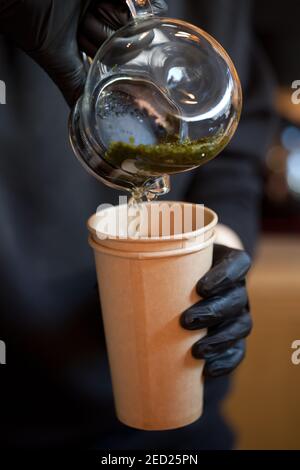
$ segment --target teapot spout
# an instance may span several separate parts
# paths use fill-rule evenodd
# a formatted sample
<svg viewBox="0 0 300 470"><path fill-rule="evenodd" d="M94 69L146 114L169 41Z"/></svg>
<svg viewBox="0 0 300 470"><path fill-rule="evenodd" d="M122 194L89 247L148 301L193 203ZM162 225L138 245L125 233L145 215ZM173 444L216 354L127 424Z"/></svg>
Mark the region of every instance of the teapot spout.
<svg viewBox="0 0 300 470"><path fill-rule="evenodd" d="M168 175L164 175L154 178L152 178L146 181L143 186L144 193L148 196L148 199L153 199L159 196L161 196L170 192L171 188L170 176Z"/></svg>

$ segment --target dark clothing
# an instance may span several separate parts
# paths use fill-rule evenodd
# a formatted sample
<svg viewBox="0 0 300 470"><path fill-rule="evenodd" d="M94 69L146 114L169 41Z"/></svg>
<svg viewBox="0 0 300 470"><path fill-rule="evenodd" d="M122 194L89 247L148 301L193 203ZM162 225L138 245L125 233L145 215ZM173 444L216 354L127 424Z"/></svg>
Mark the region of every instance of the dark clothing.
<svg viewBox="0 0 300 470"><path fill-rule="evenodd" d="M124 427L115 417L97 290L93 255L87 243L86 221L100 203L117 203L118 193L101 185L84 171L71 152L67 137L68 109L58 91L48 77L25 55L1 41L0 60L0 78L7 84L7 104L0 107L1 158L0 187L1 226L0 239L0 338L7 343L7 363L1 387L1 424L6 433L1 442L20 447L39 447L72 446L129 449L147 448L208 449L232 448L233 434L224 424L219 406L228 389L228 378L206 381L205 416L196 423L180 430L161 432L143 432ZM272 79L262 52L253 37L250 1L217 0L201 1L171 1L169 15L185 18L199 25L216 37L230 53L241 77L245 100L244 112L239 130L231 145L214 161L202 168L173 178L170 199L187 199L206 204L217 211L221 221L238 232L249 252L253 252L258 224L258 213L261 190L261 164L270 124L270 92Z"/></svg>
<svg viewBox="0 0 300 470"><path fill-rule="evenodd" d="M275 73L278 81L281 86L291 87L293 81L299 79L300 73L299 57L300 49L299 21L300 11L300 3L296 0L285 0L284 7L281 1L270 2L269 0L255 0L255 27L258 37L263 43Z"/></svg>

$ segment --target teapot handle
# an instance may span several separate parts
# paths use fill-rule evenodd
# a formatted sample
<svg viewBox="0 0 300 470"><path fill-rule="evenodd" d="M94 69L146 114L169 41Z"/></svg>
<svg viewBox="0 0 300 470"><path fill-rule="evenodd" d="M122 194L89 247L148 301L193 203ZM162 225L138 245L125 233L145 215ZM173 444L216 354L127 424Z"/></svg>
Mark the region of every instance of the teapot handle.
<svg viewBox="0 0 300 470"><path fill-rule="evenodd" d="M137 19L138 18L143 18L147 16L151 16L154 15L153 8L151 2L151 0L126 0L126 3L128 7L133 18ZM82 53L82 57L86 73L88 73L92 60L91 58L87 56L83 51Z"/></svg>
<svg viewBox="0 0 300 470"><path fill-rule="evenodd" d="M153 15L154 15L152 4L151 5L151 0L126 0L127 5L130 11L133 18L142 18L146 16Z"/></svg>

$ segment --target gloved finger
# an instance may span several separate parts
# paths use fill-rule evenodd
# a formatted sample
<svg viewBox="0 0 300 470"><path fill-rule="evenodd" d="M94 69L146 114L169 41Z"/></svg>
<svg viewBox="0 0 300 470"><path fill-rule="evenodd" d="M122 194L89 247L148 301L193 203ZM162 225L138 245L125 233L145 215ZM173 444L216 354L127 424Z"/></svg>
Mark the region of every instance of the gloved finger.
<svg viewBox="0 0 300 470"><path fill-rule="evenodd" d="M242 339L234 344L234 345L221 354L205 362L204 370L203 372L205 377L217 377L229 374L235 369L237 368L244 358L246 353L246 343L244 339Z"/></svg>
<svg viewBox="0 0 300 470"><path fill-rule="evenodd" d="M209 331L207 336L196 342L192 347L192 353L195 358L200 359L204 359L208 357L212 354L225 351L229 347L236 341L249 335L252 329L252 320L248 311L244 311L241 315L232 320L220 324Z"/></svg>
<svg viewBox="0 0 300 470"><path fill-rule="evenodd" d="M215 257L213 266L207 274L199 280L196 287L197 293L202 297L208 297L219 293L225 290L230 289L235 286L236 283L242 281L245 277L251 266L251 260L248 254L244 251L230 248L219 245L214 245Z"/></svg>
<svg viewBox="0 0 300 470"><path fill-rule="evenodd" d="M187 329L192 330L206 328L213 326L225 320L239 315L248 302L247 290L244 285L239 285L234 288L223 293L200 301L188 309L181 315L180 320L181 326Z"/></svg>
<svg viewBox="0 0 300 470"><path fill-rule="evenodd" d="M77 59L78 66L75 69L75 65L72 70L72 75L68 76L64 81L59 76L59 81L56 82L55 77L54 80L60 89L68 104L71 108L75 104L77 100L81 95L85 84L86 78L86 70L81 59Z"/></svg>
<svg viewBox="0 0 300 470"><path fill-rule="evenodd" d="M87 41L95 47L88 47L83 51L87 52L89 56L94 57L96 52L105 41L118 29L128 23L130 16L129 10L125 1L123 0L105 0L101 1L94 1L94 2L84 16L80 26L79 31L80 47L83 48L82 44L86 45ZM94 53L89 53L86 51L91 49ZM82 38L86 38L83 41Z"/></svg>
<svg viewBox="0 0 300 470"><path fill-rule="evenodd" d="M97 20L103 24L105 24L112 30L116 30L123 26L127 24L131 18L130 11L125 0L99 0L94 2L90 10Z"/></svg>
<svg viewBox="0 0 300 470"><path fill-rule="evenodd" d="M40 51L30 54L32 58L41 65L52 79L57 85L61 91L70 107L72 107L82 92L86 79L86 70L83 63L82 56L79 50L76 38L68 45L68 54L58 54ZM55 44L53 44L53 48L55 48ZM62 57L65 59L62 61Z"/></svg>
<svg viewBox="0 0 300 470"><path fill-rule="evenodd" d="M111 42L109 50L103 55L101 59L104 64L108 66L113 66L115 63L120 65L134 59L142 50L150 45L154 37L154 33L150 29L149 33L141 32L128 37L127 36L114 38L113 42ZM104 18L99 15L99 19L94 13L87 12L86 16L82 28L81 27L82 34L89 43L93 44L97 51L107 38L111 36L122 24L117 25L117 21L113 21L108 17L104 16ZM91 57L95 57L95 51L91 56ZM80 41L80 47L82 45L83 41ZM92 48L85 48L90 50Z"/></svg>
<svg viewBox="0 0 300 470"><path fill-rule="evenodd" d="M81 34L79 34L78 37L78 43L81 51L86 53L88 57L94 58L94 57L96 54L98 49L97 48L87 37Z"/></svg>
<svg viewBox="0 0 300 470"><path fill-rule="evenodd" d="M145 48L150 45L154 37L154 33L150 31L146 34L140 34L130 37L130 45L127 37L115 38L106 54L102 56L102 61L107 65L121 64L133 59ZM98 50L106 39L112 35L115 32L108 26L99 22L91 15L87 15L87 21L85 26L84 33L78 36L80 46L89 56L93 58ZM93 51L92 56L86 51L91 50Z"/></svg>
<svg viewBox="0 0 300 470"><path fill-rule="evenodd" d="M94 45L94 47L98 50L105 40L113 34L115 30L113 29L103 21L99 21L94 15L89 12L85 15L84 26L80 29L81 33L79 37L83 35L90 43Z"/></svg>

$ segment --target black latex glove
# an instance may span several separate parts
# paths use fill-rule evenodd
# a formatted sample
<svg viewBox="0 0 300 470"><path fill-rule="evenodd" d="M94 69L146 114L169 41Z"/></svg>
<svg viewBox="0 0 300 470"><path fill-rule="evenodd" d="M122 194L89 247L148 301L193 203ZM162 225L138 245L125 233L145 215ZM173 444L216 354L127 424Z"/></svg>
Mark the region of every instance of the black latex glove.
<svg viewBox="0 0 300 470"><path fill-rule="evenodd" d="M48 74L59 87L68 103L71 107L81 93L86 77L86 71L81 57L80 50L93 57L100 46L114 31L127 23L130 17L129 11L125 0L0 0L0 31L36 61ZM166 7L164 0L154 0L153 5L155 13L162 13Z"/></svg>
<svg viewBox="0 0 300 470"><path fill-rule="evenodd" d="M252 328L252 324L245 281L245 277L251 265L251 261L246 252L215 244L212 269L199 281L196 288L198 293L203 299L183 313L180 319L181 325L185 328L191 330L208 328L208 335L195 343L192 348L192 353L195 358L205 359L204 375L216 377L227 374L236 368L245 356L245 337L249 335Z"/></svg>

